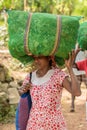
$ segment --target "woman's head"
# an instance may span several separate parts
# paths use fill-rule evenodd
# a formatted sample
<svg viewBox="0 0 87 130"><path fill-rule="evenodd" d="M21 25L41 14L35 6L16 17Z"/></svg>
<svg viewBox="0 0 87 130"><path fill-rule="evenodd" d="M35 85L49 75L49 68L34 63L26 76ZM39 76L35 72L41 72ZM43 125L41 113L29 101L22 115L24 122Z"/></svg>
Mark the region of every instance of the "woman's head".
<svg viewBox="0 0 87 130"><path fill-rule="evenodd" d="M32 56L34 57L34 61L35 65L38 69L43 69L45 67L50 67L55 65L53 64L56 64L53 56Z"/></svg>

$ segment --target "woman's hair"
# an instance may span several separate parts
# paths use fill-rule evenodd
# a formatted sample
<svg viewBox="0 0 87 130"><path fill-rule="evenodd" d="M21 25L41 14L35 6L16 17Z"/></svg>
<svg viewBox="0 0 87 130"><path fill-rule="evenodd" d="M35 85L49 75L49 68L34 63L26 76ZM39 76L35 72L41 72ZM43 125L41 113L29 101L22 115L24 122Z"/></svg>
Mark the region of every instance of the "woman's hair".
<svg viewBox="0 0 87 130"><path fill-rule="evenodd" d="M49 65L52 66L52 60L49 60Z"/></svg>
<svg viewBox="0 0 87 130"><path fill-rule="evenodd" d="M49 65L55 67L56 67L55 57L54 56L50 56Z"/></svg>

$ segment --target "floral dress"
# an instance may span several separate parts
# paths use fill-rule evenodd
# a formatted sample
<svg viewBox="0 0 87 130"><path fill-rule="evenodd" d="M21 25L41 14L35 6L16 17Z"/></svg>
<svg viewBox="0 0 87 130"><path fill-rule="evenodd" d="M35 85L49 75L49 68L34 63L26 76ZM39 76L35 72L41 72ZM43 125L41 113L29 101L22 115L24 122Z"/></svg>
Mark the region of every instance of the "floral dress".
<svg viewBox="0 0 87 130"><path fill-rule="evenodd" d="M36 76L36 72L33 72L32 75L32 86L33 86L30 90L30 92L32 100L32 107L30 112L29 119L28 121L26 130L67 130L66 127L65 121L61 111L61 104L62 88L63 90L62 84L64 79L67 75L62 71L59 69L51 69L53 70L49 70L46 75L41 78L39 78ZM28 75L25 79L25 81L26 83L28 79L29 81L29 77Z"/></svg>

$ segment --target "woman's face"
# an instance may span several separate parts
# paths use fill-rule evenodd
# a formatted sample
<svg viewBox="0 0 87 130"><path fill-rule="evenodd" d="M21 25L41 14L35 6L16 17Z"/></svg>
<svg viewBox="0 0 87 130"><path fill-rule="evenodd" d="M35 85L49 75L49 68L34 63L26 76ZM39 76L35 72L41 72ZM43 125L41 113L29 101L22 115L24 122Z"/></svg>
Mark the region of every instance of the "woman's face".
<svg viewBox="0 0 87 130"><path fill-rule="evenodd" d="M48 66L49 66L49 57L45 56L36 56L38 57L34 56L34 60L35 66L39 69L43 69Z"/></svg>

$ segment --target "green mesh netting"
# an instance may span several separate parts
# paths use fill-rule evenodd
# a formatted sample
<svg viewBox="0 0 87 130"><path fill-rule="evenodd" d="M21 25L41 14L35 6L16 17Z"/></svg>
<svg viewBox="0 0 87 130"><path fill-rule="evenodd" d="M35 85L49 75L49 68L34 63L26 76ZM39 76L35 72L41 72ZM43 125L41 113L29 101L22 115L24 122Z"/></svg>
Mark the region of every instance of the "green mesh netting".
<svg viewBox="0 0 87 130"><path fill-rule="evenodd" d="M79 45L83 50L87 50L87 22L83 22L83 24L82 22L79 28L78 35L78 41Z"/></svg>
<svg viewBox="0 0 87 130"><path fill-rule="evenodd" d="M47 56L50 54L54 47L56 37L57 23L57 15L50 14L46 13L33 13L31 20L29 33L28 36L28 48L33 55L38 55L36 56L42 55ZM24 49L24 36L28 18L29 12L20 11L16 11L14 10L12 11L8 11L8 23L9 41L9 48L11 55L19 60L24 64L29 63L33 61L33 59L32 57L27 55ZM56 53L55 54L57 63L61 65L64 64L64 59L67 58L68 54L74 47L77 39L77 35L79 26L79 21L80 17L68 16L63 16L62 14L61 19L61 27L60 42Z"/></svg>

